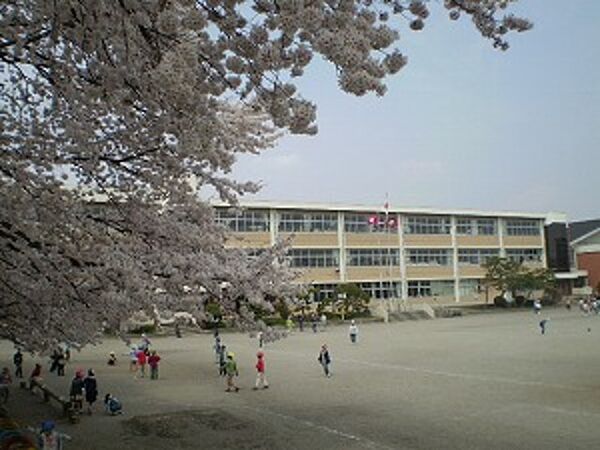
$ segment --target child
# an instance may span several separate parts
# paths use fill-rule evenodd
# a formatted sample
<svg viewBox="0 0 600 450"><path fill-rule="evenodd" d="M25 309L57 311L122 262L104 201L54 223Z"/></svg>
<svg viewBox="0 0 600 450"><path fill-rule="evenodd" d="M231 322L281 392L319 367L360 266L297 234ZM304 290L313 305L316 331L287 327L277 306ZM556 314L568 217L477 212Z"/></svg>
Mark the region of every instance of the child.
<svg viewBox="0 0 600 450"><path fill-rule="evenodd" d="M30 389L33 389L33 384L34 382L39 384L42 380L41 374L42 372L42 368L41 364L37 363L36 362L34 369L33 369L29 378L30 382Z"/></svg>
<svg viewBox="0 0 600 450"><path fill-rule="evenodd" d="M73 379L71 383L70 392L70 397L71 405L75 412L81 412L83 405L83 395L84 389L83 370L77 370Z"/></svg>
<svg viewBox="0 0 600 450"><path fill-rule="evenodd" d="M268 382L265 375L265 364L264 353L260 350L257 354L257 364L256 362L257 376L255 385L256 386L252 389L257 390L262 383L263 390L269 388Z"/></svg>
<svg viewBox="0 0 600 450"><path fill-rule="evenodd" d="M56 365L57 375L58 376L65 376L65 367L67 360L66 354L61 351L59 351L57 355Z"/></svg>
<svg viewBox="0 0 600 450"><path fill-rule="evenodd" d="M116 397L114 397L109 393L107 393L104 400L105 408L106 412L111 415L123 414L122 408L122 404Z"/></svg>
<svg viewBox="0 0 600 450"><path fill-rule="evenodd" d="M141 338L142 339L140 344L138 348L143 351L148 357L149 353L149 348L151 344L150 340L145 333L142 333Z"/></svg>
<svg viewBox="0 0 600 450"><path fill-rule="evenodd" d="M138 359L137 356L138 351L136 347L132 345L130 352L129 351L130 361L130 372L136 372L137 370Z"/></svg>
<svg viewBox="0 0 600 450"><path fill-rule="evenodd" d="M38 434L38 448L41 450L62 450L64 447L64 441L72 439L69 435L55 431L55 423L52 421L46 421L41 424L41 428Z"/></svg>
<svg viewBox="0 0 600 450"><path fill-rule="evenodd" d="M86 402L88 403L88 410L87 408L88 415L92 415L92 407L96 400L98 395L97 382L93 369L89 369L87 377L83 381L84 385Z"/></svg>
<svg viewBox="0 0 600 450"><path fill-rule="evenodd" d="M542 306L540 300L535 299L533 305L534 313L538 315L541 313Z"/></svg>
<svg viewBox="0 0 600 450"><path fill-rule="evenodd" d="M225 369L226 363L226 345L222 344L220 348L219 359L219 375L224 377L226 373Z"/></svg>
<svg viewBox="0 0 600 450"><path fill-rule="evenodd" d="M546 330L547 322L550 320L548 319L543 319L539 324L541 330L541 334L544 335Z"/></svg>
<svg viewBox="0 0 600 450"><path fill-rule="evenodd" d="M148 364L150 368L150 379L154 380L159 378L158 377L159 371L158 372L159 367L158 366L161 359L159 355L157 354L156 350L152 350L151 354L148 359Z"/></svg>
<svg viewBox="0 0 600 450"><path fill-rule="evenodd" d="M294 325L293 321L291 317L288 317L286 320L286 327L288 332L290 333L293 331Z"/></svg>
<svg viewBox="0 0 600 450"><path fill-rule="evenodd" d="M351 324L349 328L349 333L350 339L353 344L357 342L358 330L358 328L354 320L351 320Z"/></svg>
<svg viewBox="0 0 600 450"><path fill-rule="evenodd" d="M220 356L221 346L222 346L220 337L217 334L215 337L215 342L213 347L215 352L215 364L219 365L220 361Z"/></svg>
<svg viewBox="0 0 600 450"><path fill-rule="evenodd" d="M319 363L322 365L326 377L331 377L331 372L330 374L329 366L331 362L331 359L329 354L328 349L326 344L323 344L320 351L318 358Z"/></svg>
<svg viewBox="0 0 600 450"><path fill-rule="evenodd" d="M227 361L225 365L225 370L227 378L227 387L226 392L230 392L233 388L237 393L239 391L239 387L236 386L234 382L234 376L240 376L237 368L237 364L234 358L235 355L230 351L227 355Z"/></svg>
<svg viewBox="0 0 600 450"><path fill-rule="evenodd" d="M109 354L109 357L107 363L110 366L115 366L117 361L117 359L115 353L111 351Z"/></svg>
<svg viewBox="0 0 600 450"><path fill-rule="evenodd" d="M16 352L13 356L13 362L15 366L15 377L18 378L23 378L23 371L22 367L23 361L23 356L19 348Z"/></svg>
<svg viewBox="0 0 600 450"><path fill-rule="evenodd" d="M147 362L147 357L145 351L141 349L137 351L137 363L139 370L140 377L143 378L145 377L145 369Z"/></svg>

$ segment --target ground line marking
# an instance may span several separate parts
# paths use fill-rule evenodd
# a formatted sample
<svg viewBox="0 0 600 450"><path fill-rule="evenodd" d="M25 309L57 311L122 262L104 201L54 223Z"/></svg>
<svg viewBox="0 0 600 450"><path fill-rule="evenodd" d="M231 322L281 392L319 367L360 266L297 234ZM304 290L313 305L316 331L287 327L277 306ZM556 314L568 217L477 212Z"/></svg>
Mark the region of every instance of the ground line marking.
<svg viewBox="0 0 600 450"><path fill-rule="evenodd" d="M576 391L587 391L596 389L588 387L574 386L559 384L548 383L541 381L523 380L519 380L493 376L441 371L432 369L422 368L385 363L381 363L342 358L335 358L332 362L338 362L355 364L372 367L395 369L410 372L424 373L429 375L442 376L453 378L461 378L487 382L491 381L526 386L535 386L555 388ZM268 352L276 352L298 356L311 357L307 354L274 349L269 349Z"/></svg>
<svg viewBox="0 0 600 450"><path fill-rule="evenodd" d="M370 448L376 448L388 450L395 450L394 448L383 445L370 440L365 439L324 425L317 424L311 421L286 414L281 413L270 410L242 405L235 405L236 408L244 409L263 414L268 414L286 420L300 423L310 428L316 429L353 441Z"/></svg>

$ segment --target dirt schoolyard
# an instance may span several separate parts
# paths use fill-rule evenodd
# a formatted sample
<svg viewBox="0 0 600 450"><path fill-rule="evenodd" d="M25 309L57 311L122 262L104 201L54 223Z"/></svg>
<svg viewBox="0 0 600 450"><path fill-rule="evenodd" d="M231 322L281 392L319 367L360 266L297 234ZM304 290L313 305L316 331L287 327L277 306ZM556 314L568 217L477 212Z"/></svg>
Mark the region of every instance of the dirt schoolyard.
<svg viewBox="0 0 600 450"><path fill-rule="evenodd" d="M537 316L529 311L474 315L452 319L361 325L358 344L350 344L347 326L336 326L315 334L308 329L265 347L269 390L253 391L257 342L246 334L222 333L223 342L236 354L240 372L238 393L225 393L225 380L217 375L212 335L185 334L183 339L168 337L152 339L152 345L161 354L160 380L138 379L129 371L128 347L121 341L109 338L102 345L74 352L64 379L47 372L47 359L43 359L45 383L67 396L71 378L76 368L95 368L101 395L93 416L82 415L80 424L69 424L56 405L43 404L41 398L13 385L8 405L9 413L22 425L33 425L50 418L56 420L59 430L72 436L65 449L265 449L508 449L588 449L600 446L600 316L584 317L578 312L552 308ZM125 414L113 417L105 415L100 401L108 391L123 401ZM330 345L333 377L326 379L316 359L321 343ZM0 345L1 364L14 370L12 363L13 345L4 341ZM538 325L541 317L550 317L546 335L541 336ZM114 368L105 364L110 350L116 353L119 361ZM36 359L25 354L25 375L29 374Z"/></svg>

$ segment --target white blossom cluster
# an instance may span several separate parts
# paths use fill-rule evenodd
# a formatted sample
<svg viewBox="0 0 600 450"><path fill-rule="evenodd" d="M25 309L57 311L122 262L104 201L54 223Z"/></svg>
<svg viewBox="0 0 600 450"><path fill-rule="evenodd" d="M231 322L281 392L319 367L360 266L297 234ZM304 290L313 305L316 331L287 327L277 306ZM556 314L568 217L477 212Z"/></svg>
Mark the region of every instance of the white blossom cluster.
<svg viewBox="0 0 600 450"><path fill-rule="evenodd" d="M317 54L334 64L342 90L355 94L385 94L385 77L398 72L408 61L396 46L403 24L420 31L429 14L427 1L387 0L5 0L0 6L0 247L0 334L33 349L45 348L59 341L86 343L96 340L101 323L114 325L137 309L172 308L170 303L192 297L191 306L201 315L203 299L208 291L243 322L252 322L248 304L258 303L268 309L268 298L290 296L292 273L276 262L282 250L278 247L252 263L242 252L226 249L224 233L214 225L211 209L197 198L197 189L211 185L223 199L235 204L236 196L259 189L256 184L233 181L229 175L238 153L258 153L273 146L282 132L315 134L316 106L302 96L294 84ZM529 29L529 21L502 13L512 0L445 0L451 18L469 15L483 36L505 49L505 33ZM96 195L103 194L108 216L89 210ZM194 294L182 295L183 286L193 286ZM225 282L232 287L224 292L214 287Z"/></svg>

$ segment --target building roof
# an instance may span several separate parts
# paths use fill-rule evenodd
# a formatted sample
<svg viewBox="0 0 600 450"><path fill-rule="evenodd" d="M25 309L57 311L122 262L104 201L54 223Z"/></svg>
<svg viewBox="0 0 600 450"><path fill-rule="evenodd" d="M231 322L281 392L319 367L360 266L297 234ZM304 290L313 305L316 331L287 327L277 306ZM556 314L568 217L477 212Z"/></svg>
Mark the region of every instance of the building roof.
<svg viewBox="0 0 600 450"><path fill-rule="evenodd" d="M575 239L570 242L571 246L575 245L580 244L589 238L596 235L600 234L600 227L598 227L587 233Z"/></svg>
<svg viewBox="0 0 600 450"><path fill-rule="evenodd" d="M576 241L585 236L590 235L596 230L600 229L600 219L591 220L576 222L571 222L569 225L569 239L571 242Z"/></svg>
<svg viewBox="0 0 600 450"><path fill-rule="evenodd" d="M479 217L507 217L537 219L541 219L545 220L550 217L555 218L559 216L562 218L566 218L565 214L552 212L547 213L504 211L487 211L471 209L443 209L424 207L391 207L387 210L391 213L399 213L410 214L472 216ZM279 202L273 201L245 201L241 200L238 205L243 208L264 209L279 209L298 210L321 211L363 212L367 213L380 212L384 212L385 208L383 204L377 205L351 205L347 204L323 203ZM229 207L229 204L222 202L212 202L213 206Z"/></svg>

